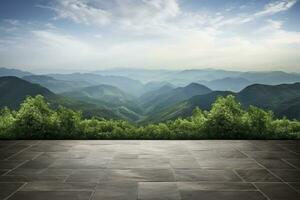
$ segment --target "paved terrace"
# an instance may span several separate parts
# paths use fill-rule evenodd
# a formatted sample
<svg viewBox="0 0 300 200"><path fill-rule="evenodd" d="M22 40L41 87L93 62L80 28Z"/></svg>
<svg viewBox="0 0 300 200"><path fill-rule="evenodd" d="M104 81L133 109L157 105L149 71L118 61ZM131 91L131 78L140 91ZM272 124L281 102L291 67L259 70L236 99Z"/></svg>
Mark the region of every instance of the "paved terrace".
<svg viewBox="0 0 300 200"><path fill-rule="evenodd" d="M261 200L265 199L274 200L300 200L300 141L0 141L0 199L19 200L132 200L140 199L145 200L203 200Z"/></svg>

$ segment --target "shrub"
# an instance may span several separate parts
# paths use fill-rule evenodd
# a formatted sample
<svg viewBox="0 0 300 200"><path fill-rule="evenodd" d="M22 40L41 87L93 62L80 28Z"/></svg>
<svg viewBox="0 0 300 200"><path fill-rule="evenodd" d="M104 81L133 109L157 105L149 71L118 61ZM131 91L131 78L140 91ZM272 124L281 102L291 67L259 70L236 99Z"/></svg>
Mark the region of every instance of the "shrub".
<svg viewBox="0 0 300 200"><path fill-rule="evenodd" d="M126 121L118 120L108 120L96 118L88 119L82 119L81 113L60 106L57 110L52 110L49 105L41 95L34 97L28 97L21 105L19 111L12 111L7 108L0 110L0 138L3 139L300 139L300 122L295 120L292 121L285 118L281 119L275 119L272 112L263 110L254 106L250 106L248 110L244 110L239 102L233 96L219 97L213 105L211 110L203 112L200 108L195 108L191 117L183 119L180 118L166 123L153 124L149 124L145 126L135 126Z"/></svg>

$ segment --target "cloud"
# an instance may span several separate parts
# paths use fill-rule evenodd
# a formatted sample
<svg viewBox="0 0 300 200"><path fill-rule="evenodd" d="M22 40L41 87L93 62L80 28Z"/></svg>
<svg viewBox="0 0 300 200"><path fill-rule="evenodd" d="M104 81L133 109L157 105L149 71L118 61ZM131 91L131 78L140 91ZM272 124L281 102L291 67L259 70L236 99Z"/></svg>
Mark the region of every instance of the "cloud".
<svg viewBox="0 0 300 200"><path fill-rule="evenodd" d="M68 19L80 24L101 26L109 24L117 23L123 25L129 25L136 24L140 25L143 23L150 23L157 22L159 20L164 20L170 17L175 17L179 12L179 6L176 0L113 0L107 1L85 0L56 0L51 5L43 7L49 8L55 11L56 15L55 19Z"/></svg>
<svg viewBox="0 0 300 200"><path fill-rule="evenodd" d="M81 23L87 25L104 25L109 23L110 21L110 13L102 9L98 8L96 8L88 4L88 1L84 0L62 0L64 1L58 0L54 5L46 7L51 9L55 11L56 15L55 19L69 19L77 23Z"/></svg>
<svg viewBox="0 0 300 200"><path fill-rule="evenodd" d="M297 0L282 0L280 1L272 2L266 5L265 6L264 10L261 11L254 14L254 16L258 17L261 16L272 15L281 12L289 10L292 7L297 3Z"/></svg>
<svg viewBox="0 0 300 200"><path fill-rule="evenodd" d="M247 23L258 19L259 18L269 16L282 12L286 11L293 7L297 2L299 0L281 0L279 1L272 2L270 3L265 5L263 9L259 11L257 11L251 14L244 13L241 14L239 13L240 16L230 18L219 22L214 25L217 27L228 25L239 25Z"/></svg>

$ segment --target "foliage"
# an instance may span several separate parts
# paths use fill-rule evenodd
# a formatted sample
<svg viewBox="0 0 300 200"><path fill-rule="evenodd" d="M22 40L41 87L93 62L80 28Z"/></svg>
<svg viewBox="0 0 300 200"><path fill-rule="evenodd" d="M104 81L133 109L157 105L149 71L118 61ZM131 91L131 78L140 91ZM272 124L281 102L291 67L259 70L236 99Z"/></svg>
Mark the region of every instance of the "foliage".
<svg viewBox="0 0 300 200"><path fill-rule="evenodd" d="M50 105L46 102L43 96L39 95L35 97L28 97L21 105L20 109L16 111L12 111L7 108L0 110L0 138L3 139L299 139L300 133L300 121L292 121L285 118L281 119L275 119L272 112L263 110L257 107L251 106L247 109L243 109L240 103L231 95L224 97L219 97L212 106L211 110L203 112L200 108L195 108L191 117L182 119L181 118L164 123L154 124L150 124L143 126L136 126L126 121L118 120L97 118L87 119L82 118L81 113L67 108L61 107L55 110L51 109Z"/></svg>

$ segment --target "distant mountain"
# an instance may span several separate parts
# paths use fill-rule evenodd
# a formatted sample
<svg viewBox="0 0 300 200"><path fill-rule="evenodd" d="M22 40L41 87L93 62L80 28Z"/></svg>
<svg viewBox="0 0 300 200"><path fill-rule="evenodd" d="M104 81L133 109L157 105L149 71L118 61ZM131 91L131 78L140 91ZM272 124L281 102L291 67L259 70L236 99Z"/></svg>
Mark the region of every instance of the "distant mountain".
<svg viewBox="0 0 300 200"><path fill-rule="evenodd" d="M12 108L16 108L24 101L27 96L34 96L40 94L44 96L48 99L55 99L56 95L49 90L37 84L34 84L19 78L11 76L7 76L9 77L0 77L0 107L2 107L6 106Z"/></svg>
<svg viewBox="0 0 300 200"><path fill-rule="evenodd" d="M167 70L143 69L123 68L116 68L114 69L110 69L98 71L93 72L93 73L105 76L119 76L126 77L132 79L138 80L144 83L153 82L160 82L166 80L169 76L178 72L178 71L171 70Z"/></svg>
<svg viewBox="0 0 300 200"><path fill-rule="evenodd" d="M179 102L190 98L196 95L206 94L212 92L212 90L207 87L200 84L194 83L192 83L184 87L175 88L166 92L159 91L162 93L158 95L153 99L151 101L147 100L143 102L141 102L141 106L146 109L146 113L151 113L156 112L159 110L164 109L173 105Z"/></svg>
<svg viewBox="0 0 300 200"><path fill-rule="evenodd" d="M174 119L179 117L183 117L190 116L192 112L195 107L199 107L204 110L210 110L212 103L216 100L218 96L226 96L230 94L236 96L237 100L242 103L243 106L248 107L249 105L253 105L261 108L268 109L274 111L276 116L285 116L291 118L300 118L299 112L300 108L300 83L295 83L293 84L283 84L274 86L268 85L255 84L247 87L238 93L231 92L225 91L215 91L207 94L195 96L187 100L180 102L173 106L168 108L162 109L158 112L152 114L144 121L151 122L157 122L161 120L165 121L166 120Z"/></svg>
<svg viewBox="0 0 300 200"><path fill-rule="evenodd" d="M20 78L24 76L33 75L32 73L20 70L14 69L4 68L0 68L0 77L11 76L20 77Z"/></svg>
<svg viewBox="0 0 300 200"><path fill-rule="evenodd" d="M248 72L240 74L240 76L238 77L244 78L254 83L265 84L271 85L275 85L285 83L291 83L300 82L300 74L290 73L288 73L280 71L271 71L269 72Z"/></svg>
<svg viewBox="0 0 300 200"><path fill-rule="evenodd" d="M99 85L95 86L92 86L83 88L68 92L64 93L62 93L62 95L77 99L82 99L88 98L97 100L105 102L112 104L123 104L133 99L133 96L130 95L122 91L116 87L109 85Z"/></svg>
<svg viewBox="0 0 300 200"><path fill-rule="evenodd" d="M149 92L157 90L165 86L169 87L170 88L175 88L175 86L168 82L164 81L159 82L159 81L157 82L149 82L145 84L144 85L143 90L144 94Z"/></svg>
<svg viewBox="0 0 300 200"><path fill-rule="evenodd" d="M90 86L90 84L86 82L82 81L72 81L58 80L52 77L44 75L32 75L28 76L25 76L21 78L32 83L36 83L41 85L42 86L47 88L53 92L58 93L60 93L69 91L84 87Z"/></svg>
<svg viewBox="0 0 300 200"><path fill-rule="evenodd" d="M184 85L193 82L206 81L210 81L218 79L222 79L228 77L235 77L239 76L242 72L232 71L221 70L215 69L193 69L189 70L184 70L171 75L168 77L167 81L171 82L169 83Z"/></svg>
<svg viewBox="0 0 300 200"><path fill-rule="evenodd" d="M225 77L227 78L213 80L211 81L200 81L201 84L205 85L213 90L226 91L232 91L237 92L252 84L254 84L248 80L244 78L236 77Z"/></svg>
<svg viewBox="0 0 300 200"><path fill-rule="evenodd" d="M48 76L50 76L58 80L73 81L80 81L88 83L91 85L97 85L104 84L114 86L122 90L127 93L138 96L142 92L143 86L143 84L139 81L124 77L120 76L103 76L98 74L86 73L75 73L71 74L48 74Z"/></svg>

